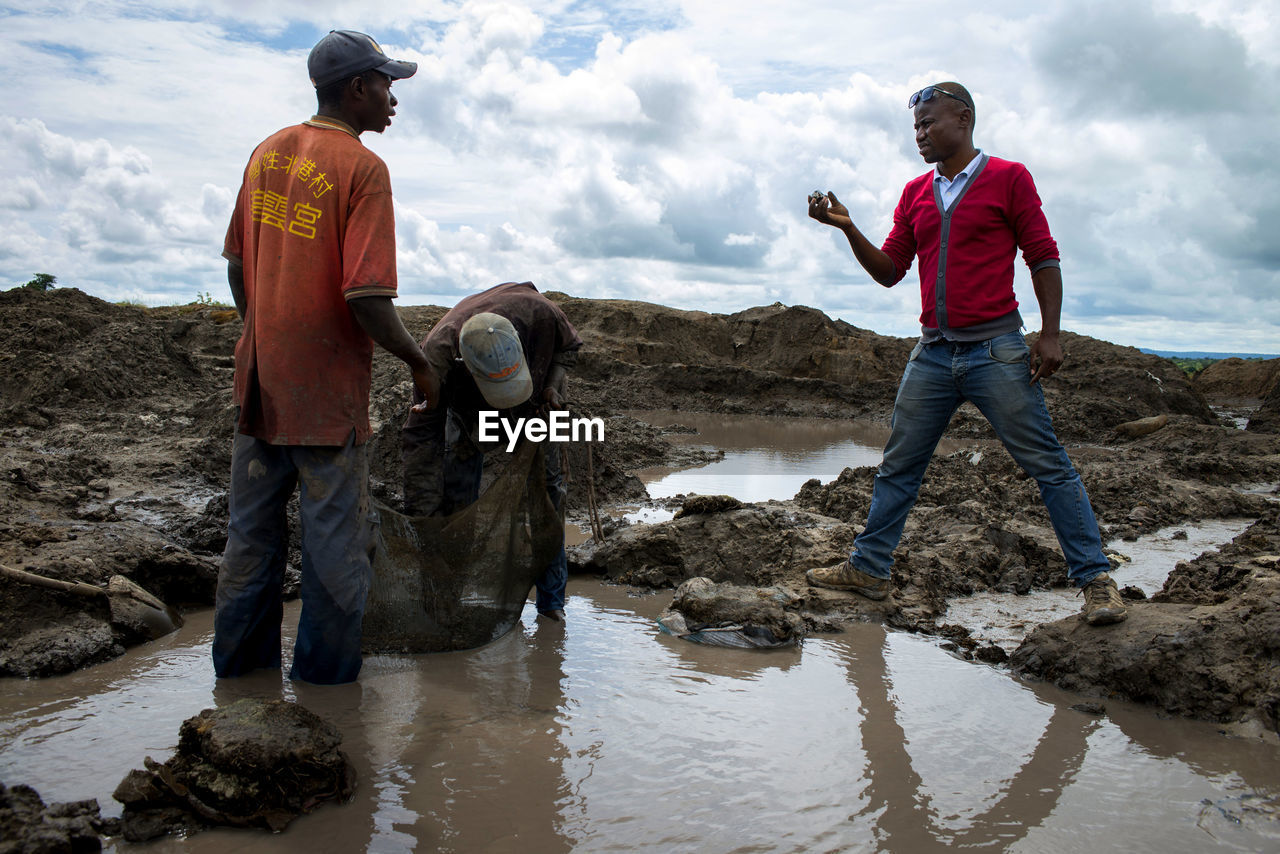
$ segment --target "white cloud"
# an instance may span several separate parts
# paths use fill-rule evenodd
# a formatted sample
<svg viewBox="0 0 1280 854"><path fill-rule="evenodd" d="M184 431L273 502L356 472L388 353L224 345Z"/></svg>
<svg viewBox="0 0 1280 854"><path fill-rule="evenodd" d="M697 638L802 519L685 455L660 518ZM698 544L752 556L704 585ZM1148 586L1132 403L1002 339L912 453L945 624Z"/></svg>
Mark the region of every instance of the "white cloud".
<svg viewBox="0 0 1280 854"><path fill-rule="evenodd" d="M0 71L8 84L1 116L0 276L19 282L44 269L106 297L184 300L201 291L227 298L219 248L244 161L257 141L314 109L304 69L311 42L332 25L376 35L391 55L420 62L417 76L397 83L398 116L386 134L365 141L388 161L396 191L401 301L443 300L505 280L532 279L542 287L588 296L626 297L723 312L769 303L809 304L881 333L912 335L920 303L914 275L888 291L869 282L839 234L806 219L804 198L812 189L835 190L873 241L884 239L902 184L924 169L913 147L906 95L931 81L960 78L976 95L980 147L1031 167L1064 255L1066 328L1149 347L1177 341L1215 349L1272 349L1280 271L1274 236L1280 229L1280 182L1257 144L1259 119L1279 108L1277 28L1265 2L1162 0L1159 5L995 2L959 16L941 2L852 4L823 0L799 7L762 0L582 3L564 1L478 2L170 0L143 6L121 2L12 4L0 42ZM1024 271L1017 285L1030 324L1038 312Z"/></svg>

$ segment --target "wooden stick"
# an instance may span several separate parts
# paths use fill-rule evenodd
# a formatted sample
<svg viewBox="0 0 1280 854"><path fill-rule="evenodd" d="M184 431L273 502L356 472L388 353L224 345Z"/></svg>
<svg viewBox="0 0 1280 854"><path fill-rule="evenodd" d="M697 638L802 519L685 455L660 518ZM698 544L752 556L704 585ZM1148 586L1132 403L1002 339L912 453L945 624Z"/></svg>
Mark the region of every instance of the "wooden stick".
<svg viewBox="0 0 1280 854"><path fill-rule="evenodd" d="M593 538L601 542L604 538L603 529L599 518L598 509L594 487L594 479L593 456L591 443L587 441L587 480L588 506Z"/></svg>
<svg viewBox="0 0 1280 854"><path fill-rule="evenodd" d="M69 582L50 578L0 564L0 574L19 582L88 597L105 597L109 594L106 590L84 582Z"/></svg>

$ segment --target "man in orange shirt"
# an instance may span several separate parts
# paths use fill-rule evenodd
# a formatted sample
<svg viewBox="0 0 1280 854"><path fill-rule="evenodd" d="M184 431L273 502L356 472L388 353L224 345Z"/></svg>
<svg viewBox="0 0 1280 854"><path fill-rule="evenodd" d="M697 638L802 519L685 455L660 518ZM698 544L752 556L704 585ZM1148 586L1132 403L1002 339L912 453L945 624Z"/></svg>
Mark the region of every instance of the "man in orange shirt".
<svg viewBox="0 0 1280 854"><path fill-rule="evenodd" d="M247 165L225 241L229 284L245 327L236 348L234 401L240 410L233 450L228 538L218 579L213 654L216 675L223 678L281 664L282 586L287 553L286 504L299 484L302 534L301 612L290 678L328 685L355 680L359 670L362 615L370 581L370 506L367 471L368 409L374 341L406 362L419 389L431 399L434 385L426 357L402 324L391 301L397 292L393 206L387 165L359 141L362 131L384 132L396 110L391 82L415 74L416 63L390 60L370 36L352 31L332 31L317 43L308 59L308 71L317 92L318 112L309 121L280 130L258 146Z"/></svg>

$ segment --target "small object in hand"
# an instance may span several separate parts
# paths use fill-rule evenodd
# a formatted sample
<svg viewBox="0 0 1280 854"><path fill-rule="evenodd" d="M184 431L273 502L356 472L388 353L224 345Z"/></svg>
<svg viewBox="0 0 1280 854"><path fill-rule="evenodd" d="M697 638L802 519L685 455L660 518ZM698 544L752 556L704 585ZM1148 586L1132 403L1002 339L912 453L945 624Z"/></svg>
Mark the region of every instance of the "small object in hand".
<svg viewBox="0 0 1280 854"><path fill-rule="evenodd" d="M808 197L810 204L818 204L826 198L826 194L818 190L814 190Z"/></svg>

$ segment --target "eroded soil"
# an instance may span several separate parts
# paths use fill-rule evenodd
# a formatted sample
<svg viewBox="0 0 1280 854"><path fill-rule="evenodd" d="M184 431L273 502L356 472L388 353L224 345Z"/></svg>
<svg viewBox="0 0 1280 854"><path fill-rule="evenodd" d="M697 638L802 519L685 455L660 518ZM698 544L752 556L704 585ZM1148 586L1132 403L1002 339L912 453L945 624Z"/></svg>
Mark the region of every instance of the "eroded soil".
<svg viewBox="0 0 1280 854"><path fill-rule="evenodd" d="M223 542L233 414L230 402L233 348L241 326L233 311L201 305L153 309L108 304L70 288L42 293L18 289L0 294L0 564L58 579L104 586L110 575L123 574L174 606L209 607ZM1125 347L1066 333L1067 363L1044 387L1056 427L1083 478L1107 537L1134 537L1180 521L1245 516L1264 520L1221 557L1181 564L1160 598L1133 602L1128 624L1093 632L1066 620L1033 633L1015 657L1017 670L1087 693L1124 695L1181 714L1276 727L1277 685L1258 678L1260 659L1277 670L1276 587L1273 487L1280 479L1280 435L1266 430L1278 396L1274 383L1245 431L1218 418L1207 401L1239 395L1239 377L1217 390L1205 371L1193 385L1172 362ZM949 436L963 441L963 450L934 460L897 554L893 597L880 604L806 587L803 573L845 555L869 505L874 468L848 469L831 483L809 482L792 501L704 507L665 524L632 526L574 551L574 567L634 585L673 588L688 578L791 590L810 629L829 630L848 620L869 619L965 641L965 628L937 624L949 598L985 589L1018 592L1065 583L1065 569L1035 485L1014 465L975 410L958 411ZM629 472L648 465L681 463L659 431L618 413L633 408L887 420L910 340L876 335L804 307L766 306L730 315L682 311L637 302L581 299L554 294L587 343L569 389L574 414L607 418L605 443L569 447L570 516L585 514L588 470L599 503L639 499L644 489ZM6 581L0 587L0 675L38 676L64 672L111 657L140 639L116 623L102 601ZM371 470L376 495L393 504L399 500L399 428L409 397L409 372L391 356L379 352L373 371ZM1182 650L1214 663L1212 678L1168 653L1161 668L1133 655L1157 622L1162 633L1185 639ZM400 309L409 331L421 338L445 309L426 306ZM1168 425L1133 439L1116 431L1119 424L1163 414ZM1205 608L1214 608L1214 631L1204 630Z"/></svg>

